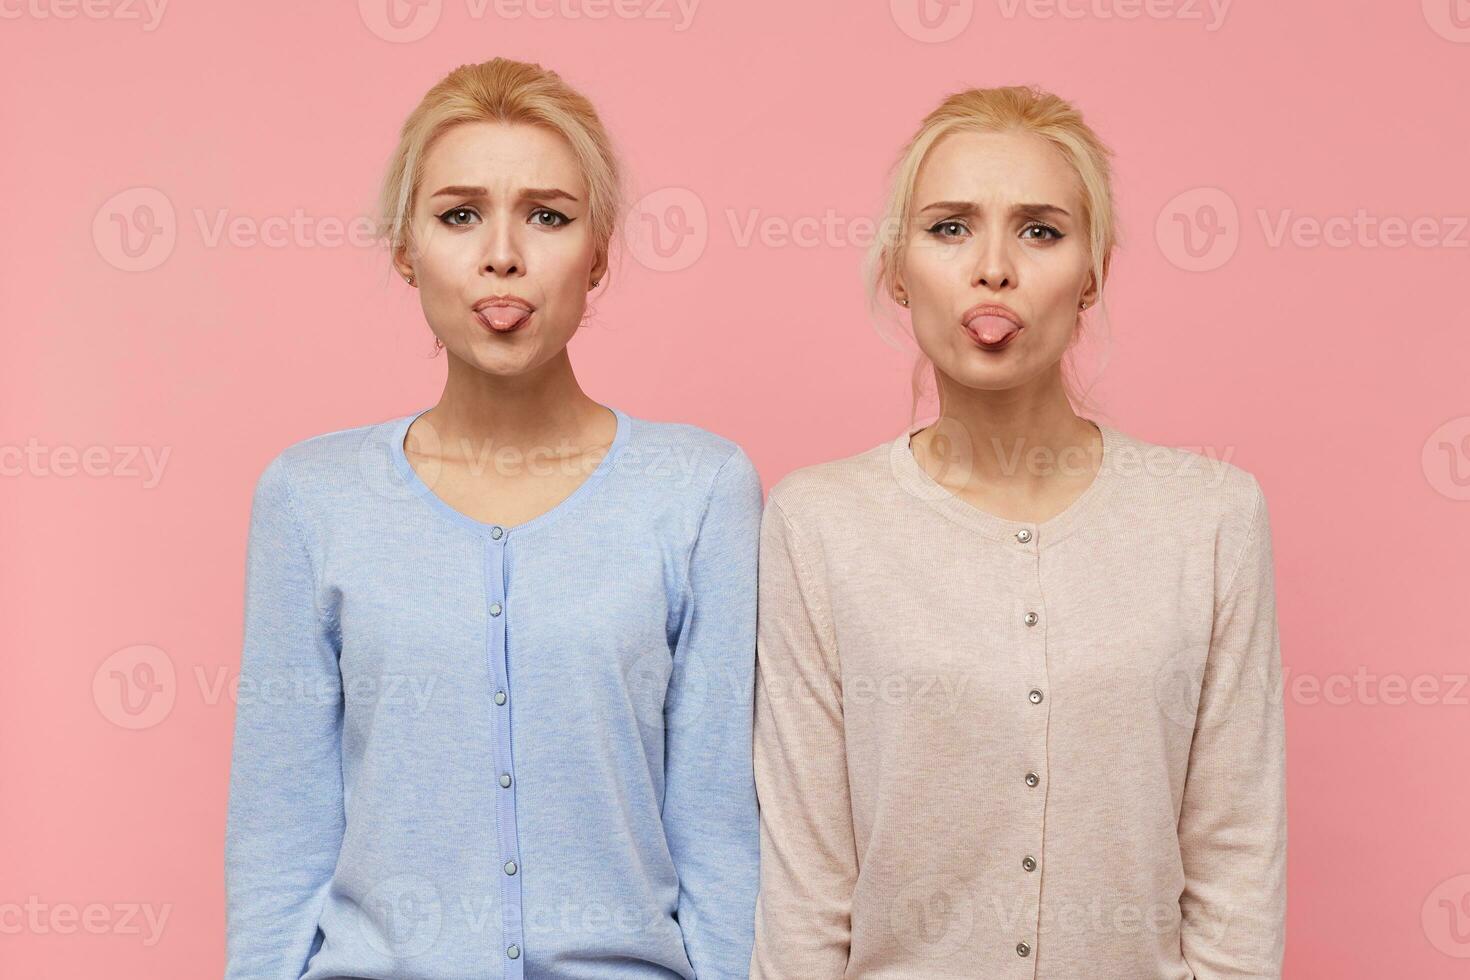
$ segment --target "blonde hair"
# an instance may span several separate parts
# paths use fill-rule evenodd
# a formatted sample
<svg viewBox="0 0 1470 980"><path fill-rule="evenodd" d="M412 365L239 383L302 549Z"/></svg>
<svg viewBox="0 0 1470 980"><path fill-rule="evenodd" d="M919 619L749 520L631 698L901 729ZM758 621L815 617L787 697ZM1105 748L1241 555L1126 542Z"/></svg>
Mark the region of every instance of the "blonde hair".
<svg viewBox="0 0 1470 980"><path fill-rule="evenodd" d="M558 73L532 63L496 58L482 63L459 66L434 85L405 120L380 189L378 233L389 245L390 256L396 257L400 250L411 247L410 220L428 151L439 137L455 125L473 122L523 123L540 126L563 137L570 146L588 185L588 219L596 250L594 268L607 261L623 206L622 169L607 133L590 101L562 80Z"/></svg>
<svg viewBox="0 0 1470 980"><path fill-rule="evenodd" d="M1044 138L1060 151L1077 176L1082 188L1082 219L1087 230L1091 269L1098 287L1098 305L1102 307L1103 287L1112 251L1119 242L1112 189L1111 152L1069 102L1033 86L1008 86L967 90L950 95L924 118L917 132L904 147L892 171L889 193L880 229L868 251L866 273L870 307L878 311L881 297L891 299L895 288L895 272L899 256L906 245L913 213L913 195L918 172L929 151L940 139L954 132L998 133L1018 130ZM911 423L916 413L925 365L934 368L920 351L913 369ZM1064 369L1064 382L1073 405L1087 404L1086 394L1069 382Z"/></svg>

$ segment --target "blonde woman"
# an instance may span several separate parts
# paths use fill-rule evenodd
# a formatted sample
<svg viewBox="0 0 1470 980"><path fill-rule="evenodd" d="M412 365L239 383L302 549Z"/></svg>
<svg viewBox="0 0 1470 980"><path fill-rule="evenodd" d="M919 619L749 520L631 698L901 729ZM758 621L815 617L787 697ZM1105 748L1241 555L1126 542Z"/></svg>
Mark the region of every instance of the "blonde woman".
<svg viewBox="0 0 1470 980"><path fill-rule="evenodd" d="M228 978L420 978L743 978L751 955L759 832L751 760L756 558L762 487L748 458L734 443L693 426L645 421L591 400L578 385L567 350L593 288L605 279L619 199L618 165L593 107L550 70L499 59L456 69L427 93L405 123L383 190L384 229L405 288L417 289L426 320L448 357L444 390L435 406L379 424L329 433L289 446L267 465L256 487L250 525L245 624L227 830Z"/></svg>
<svg viewBox="0 0 1470 980"><path fill-rule="evenodd" d="M1009 87L956 93L927 116L897 163L887 219L871 259L875 292L905 311L937 385L939 416L863 453L793 472L772 489L762 525L755 740L763 854L752 977L770 980L1001 978L1177 980L1280 976L1285 898L1284 739L1270 525L1260 483L1246 469L1144 441L1077 412L1062 361L1102 295L1115 235L1108 151L1070 104L1033 88Z"/></svg>

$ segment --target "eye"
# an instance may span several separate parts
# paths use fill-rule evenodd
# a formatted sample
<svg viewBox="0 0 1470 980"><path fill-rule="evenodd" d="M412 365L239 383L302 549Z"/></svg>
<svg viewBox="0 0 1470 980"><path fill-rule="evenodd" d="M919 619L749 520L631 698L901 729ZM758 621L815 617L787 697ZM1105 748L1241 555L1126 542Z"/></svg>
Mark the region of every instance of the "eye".
<svg viewBox="0 0 1470 980"><path fill-rule="evenodd" d="M1046 233L1042 238L1035 240L1059 240L1065 236L1057 229L1049 225L1042 223L1033 223L1022 229L1022 236L1025 237L1029 232L1036 231L1040 231Z"/></svg>
<svg viewBox="0 0 1470 980"><path fill-rule="evenodd" d="M570 223L573 219L553 209L542 207L538 207L531 212L529 219L531 223L547 227L560 227Z"/></svg>
<svg viewBox="0 0 1470 980"><path fill-rule="evenodd" d="M465 215L469 215L478 219L478 213L472 208L465 206L461 206L449 210L439 215L439 220L446 224L453 226L467 224L470 222L451 219Z"/></svg>
<svg viewBox="0 0 1470 980"><path fill-rule="evenodd" d="M929 228L927 232L939 238L958 238L969 231L962 221L954 219L948 219L939 222Z"/></svg>

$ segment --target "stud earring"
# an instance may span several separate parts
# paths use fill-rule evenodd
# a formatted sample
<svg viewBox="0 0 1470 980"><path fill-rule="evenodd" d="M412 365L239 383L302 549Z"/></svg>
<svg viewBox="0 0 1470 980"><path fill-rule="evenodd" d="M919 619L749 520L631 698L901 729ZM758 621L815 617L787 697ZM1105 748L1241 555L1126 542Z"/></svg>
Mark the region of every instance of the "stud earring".
<svg viewBox="0 0 1470 980"><path fill-rule="evenodd" d="M907 307L909 306L909 301L907 297L901 297L898 301L902 306Z"/></svg>
<svg viewBox="0 0 1470 980"><path fill-rule="evenodd" d="M600 283L600 279L594 279L591 284L595 289Z"/></svg>
<svg viewBox="0 0 1470 980"><path fill-rule="evenodd" d="M415 276L411 275L405 276L405 280L407 284L411 286L411 287L415 285Z"/></svg>

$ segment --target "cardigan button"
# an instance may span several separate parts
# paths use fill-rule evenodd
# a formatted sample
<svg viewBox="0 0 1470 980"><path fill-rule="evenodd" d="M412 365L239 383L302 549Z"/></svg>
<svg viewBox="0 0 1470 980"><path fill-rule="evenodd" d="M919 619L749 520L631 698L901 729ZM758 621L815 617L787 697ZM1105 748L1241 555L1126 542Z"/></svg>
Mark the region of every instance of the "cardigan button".
<svg viewBox="0 0 1470 980"><path fill-rule="evenodd" d="M512 783L512 779L509 773L503 773L499 778L500 785L505 788L509 788Z"/></svg>
<svg viewBox="0 0 1470 980"><path fill-rule="evenodd" d="M498 617L501 613L503 608L501 604L495 601L489 608L490 613L492 617Z"/></svg>
<svg viewBox="0 0 1470 980"><path fill-rule="evenodd" d="M504 705L507 700L507 694L502 690L496 692L494 698L496 705Z"/></svg>
<svg viewBox="0 0 1470 980"><path fill-rule="evenodd" d="M1025 777L1025 782L1030 787L1034 787L1038 785L1039 781L1039 776L1034 772L1028 772ZM503 777L504 779L509 777Z"/></svg>
<svg viewBox="0 0 1470 980"><path fill-rule="evenodd" d="M518 869L517 864L513 861L508 861L504 866L504 870L507 875L515 875Z"/></svg>
<svg viewBox="0 0 1470 980"><path fill-rule="evenodd" d="M507 956L511 959L517 959L520 955L520 950L518 946L513 944L506 949Z"/></svg>
<svg viewBox="0 0 1470 980"><path fill-rule="evenodd" d="M1028 696L1031 703L1038 704L1043 700L1043 693L1038 689L1032 689Z"/></svg>
<svg viewBox="0 0 1470 980"><path fill-rule="evenodd" d="M1028 627L1033 626L1039 621L1039 617L1037 613L1033 611L1028 611L1024 617L1024 622Z"/></svg>
<svg viewBox="0 0 1470 980"><path fill-rule="evenodd" d="M1024 544L1030 541L1032 537L1032 532L1028 529L1024 528L1016 533L1016 537L1019 542Z"/></svg>
<svg viewBox="0 0 1470 980"><path fill-rule="evenodd" d="M1032 856L1028 855L1023 858L1022 865L1024 869L1028 872L1034 871L1036 867L1036 861Z"/></svg>
<svg viewBox="0 0 1470 980"><path fill-rule="evenodd" d="M504 533L503 528L499 526L496 526L491 529L491 536L493 539L498 540L502 538Z"/></svg>
<svg viewBox="0 0 1470 980"><path fill-rule="evenodd" d="M1024 941L1017 944L1016 951L1022 958L1028 956L1031 950L1030 946Z"/></svg>

